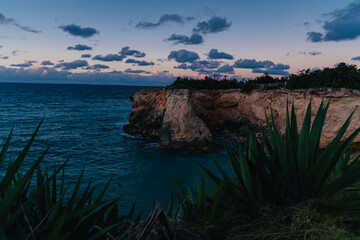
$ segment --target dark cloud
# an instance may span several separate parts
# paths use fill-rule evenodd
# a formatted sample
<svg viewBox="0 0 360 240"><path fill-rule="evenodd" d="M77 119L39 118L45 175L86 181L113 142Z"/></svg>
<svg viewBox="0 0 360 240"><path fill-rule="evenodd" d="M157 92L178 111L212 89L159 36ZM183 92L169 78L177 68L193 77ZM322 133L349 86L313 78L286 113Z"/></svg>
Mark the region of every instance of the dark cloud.
<svg viewBox="0 0 360 240"><path fill-rule="evenodd" d="M308 32L307 35L307 40L313 42L321 42L323 39L323 34L319 32Z"/></svg>
<svg viewBox="0 0 360 240"><path fill-rule="evenodd" d="M32 62L30 61L26 61L25 63L17 64L12 64L9 66L16 67L20 67L24 68L28 67L33 66Z"/></svg>
<svg viewBox="0 0 360 240"><path fill-rule="evenodd" d="M199 61L199 62L203 67L211 69L215 69L219 67L220 63L221 62L215 61L210 61L202 60L204 61Z"/></svg>
<svg viewBox="0 0 360 240"><path fill-rule="evenodd" d="M221 73L223 73L234 74L234 70L233 66L230 66L229 64L225 64L227 65L224 65L220 67L216 70L216 72Z"/></svg>
<svg viewBox="0 0 360 240"><path fill-rule="evenodd" d="M179 69L185 69L183 70L189 69L187 64L183 63L179 65L174 67L174 68Z"/></svg>
<svg viewBox="0 0 360 240"><path fill-rule="evenodd" d="M271 66L268 68L282 70L286 70L290 69L290 65L288 65L279 63L277 64L276 64L272 66Z"/></svg>
<svg viewBox="0 0 360 240"><path fill-rule="evenodd" d="M257 61L254 59L240 59L236 61L233 66L235 68L253 69L258 68L264 68L269 67L274 65L275 64L271 61L265 60L267 61Z"/></svg>
<svg viewBox="0 0 360 240"><path fill-rule="evenodd" d="M121 51L119 53L120 55L127 56L132 56L140 58L141 57L145 57L146 54L143 52L141 52L137 50L130 50L130 47L128 46L124 47L123 47Z"/></svg>
<svg viewBox="0 0 360 240"><path fill-rule="evenodd" d="M190 36L190 37L185 35L181 35L173 34L168 38L165 40L170 41L174 41L175 44L195 45L203 43L204 41L202 36L196 33L195 33Z"/></svg>
<svg viewBox="0 0 360 240"><path fill-rule="evenodd" d="M44 60L46 61L42 61L41 64L41 65L46 66L50 65L54 65L55 64L48 60Z"/></svg>
<svg viewBox="0 0 360 240"><path fill-rule="evenodd" d="M274 62L268 60L262 61L257 61L254 59L239 59L234 63L233 67L236 68L253 69L252 73L266 73L272 75L281 75L286 76L291 74L284 70L286 70L290 69L290 66L286 64L279 63L275 64Z"/></svg>
<svg viewBox="0 0 360 240"><path fill-rule="evenodd" d="M0 15L0 24L8 25L12 25L17 27L22 30L33 33L40 33L42 32L29 27L21 25L15 21L15 19L10 18L6 18L1 12Z"/></svg>
<svg viewBox="0 0 360 240"><path fill-rule="evenodd" d="M94 64L96 65L89 66L84 69L89 70L96 70L107 69L111 68L109 66L101 64Z"/></svg>
<svg viewBox="0 0 360 240"><path fill-rule="evenodd" d="M89 54L83 54L82 53L81 58L89 58L93 55Z"/></svg>
<svg viewBox="0 0 360 240"><path fill-rule="evenodd" d="M211 59L227 59L232 60L233 58L234 57L230 54L223 52L219 52L218 49L211 49L209 53L208 52L208 57Z"/></svg>
<svg viewBox="0 0 360 240"><path fill-rule="evenodd" d="M129 68L124 71L125 73L136 74L141 74L141 73L145 74L149 74L152 72L141 70L133 70Z"/></svg>
<svg viewBox="0 0 360 240"><path fill-rule="evenodd" d="M58 62L62 63L63 62L65 61L63 60L58 60Z"/></svg>
<svg viewBox="0 0 360 240"><path fill-rule="evenodd" d="M16 56L19 51L20 50L14 50L10 52L12 53L11 54L12 56Z"/></svg>
<svg viewBox="0 0 360 240"><path fill-rule="evenodd" d="M308 54L313 56L318 55L319 55L323 52L317 51L310 51L312 52L308 52Z"/></svg>
<svg viewBox="0 0 360 240"><path fill-rule="evenodd" d="M308 40L313 42L326 41L335 41L354 40L360 36L360 1L357 0L349 5L345 8L326 14L330 19L324 22L323 26L324 33L315 32L311 32L307 33L308 35Z"/></svg>
<svg viewBox="0 0 360 240"><path fill-rule="evenodd" d="M351 60L353 60L360 61L360 56L356 57L351 58Z"/></svg>
<svg viewBox="0 0 360 240"><path fill-rule="evenodd" d="M186 21L190 21L194 19L195 18L189 17L184 18L184 17L178 14L165 14L163 15L162 15L158 21L159 22L150 22L142 21L138 23L135 27L138 28L147 29L151 29L156 28L167 23L172 22L183 24Z"/></svg>
<svg viewBox="0 0 360 240"><path fill-rule="evenodd" d="M196 71L197 73L202 74L210 75L214 74L214 71L205 69L200 69Z"/></svg>
<svg viewBox="0 0 360 240"><path fill-rule="evenodd" d="M5 60L9 58L9 56L0 55L0 59L1 59Z"/></svg>
<svg viewBox="0 0 360 240"><path fill-rule="evenodd" d="M168 59L174 59L176 62L181 63L189 62L193 62L199 59L200 58L198 54L194 52L188 51L184 49L180 49L182 50L174 51L170 51L172 52L168 55Z"/></svg>
<svg viewBox="0 0 360 240"><path fill-rule="evenodd" d="M231 27L232 23L227 21L226 18L216 17L215 16L210 19L211 20L206 21L198 22L197 26L193 29L193 32L196 33L200 33L205 35L211 33L216 33L221 32L227 30Z"/></svg>
<svg viewBox="0 0 360 240"><path fill-rule="evenodd" d="M81 51L88 50L92 50L92 47L86 45L78 44L74 46L71 46L67 47L67 50L74 50Z"/></svg>
<svg viewBox="0 0 360 240"><path fill-rule="evenodd" d="M81 67L85 67L88 66L88 62L85 60L74 60L76 61L68 62L63 62L56 65L55 64L55 68L61 68L63 70L67 70L76 69Z"/></svg>
<svg viewBox="0 0 360 240"><path fill-rule="evenodd" d="M203 60L201 61L197 61L190 64L183 63L179 65L174 67L174 68L178 69L182 69L186 70L189 69L195 71L203 70L208 69L215 69L219 67L220 63L217 61L209 61Z"/></svg>
<svg viewBox="0 0 360 240"><path fill-rule="evenodd" d="M104 61L106 62L115 61L122 61L125 57L126 59L126 56L117 54L107 54L106 56L98 55L97 55L91 59L95 60Z"/></svg>
<svg viewBox="0 0 360 240"><path fill-rule="evenodd" d="M160 86L164 86L172 83L175 79L174 75L165 71L161 72L157 72L147 75L143 75L132 73L125 73L121 71L104 72L98 71L83 72L79 73L74 73L67 71L60 71L54 68L43 67L33 68L11 68L0 66L0 81L21 82L55 83L79 83L106 84L117 85Z"/></svg>
<svg viewBox="0 0 360 240"><path fill-rule="evenodd" d="M269 68L261 69L256 68L251 72L256 73L260 73L272 75L277 75L286 76L290 75L290 73L286 71L282 70L284 69Z"/></svg>
<svg viewBox="0 0 360 240"><path fill-rule="evenodd" d="M99 33L99 31L94 28L90 27L82 27L78 25L74 24L71 24L67 25L63 25L58 27L63 30L65 32L69 33L70 35L77 36L85 38L88 38L94 36L94 35Z"/></svg>
<svg viewBox="0 0 360 240"><path fill-rule="evenodd" d="M314 55L319 55L323 52L316 51L312 51L308 52L304 51L299 51L298 54L301 55L309 55L316 56Z"/></svg>
<svg viewBox="0 0 360 240"><path fill-rule="evenodd" d="M143 66L150 66L155 65L153 64L155 63L146 61L142 60L144 61L140 61L133 59L128 59L124 62L127 63L133 63L134 65Z"/></svg>

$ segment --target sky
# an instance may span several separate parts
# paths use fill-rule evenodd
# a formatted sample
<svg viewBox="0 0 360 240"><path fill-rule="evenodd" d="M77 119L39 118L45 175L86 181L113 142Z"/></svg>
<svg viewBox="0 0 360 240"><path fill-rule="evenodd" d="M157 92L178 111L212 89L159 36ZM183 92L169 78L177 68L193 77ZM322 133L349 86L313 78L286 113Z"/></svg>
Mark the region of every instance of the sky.
<svg viewBox="0 0 360 240"><path fill-rule="evenodd" d="M297 73L302 70L332 67L340 62L358 65L360 58L360 0L275 0L271 1L259 0L191 0L157 0L152 1L134 0L65 0L59 1L37 0L0 0L0 82L74 83L161 86L171 83L177 76L199 78L216 74L223 78L253 78L266 73L279 77Z"/></svg>

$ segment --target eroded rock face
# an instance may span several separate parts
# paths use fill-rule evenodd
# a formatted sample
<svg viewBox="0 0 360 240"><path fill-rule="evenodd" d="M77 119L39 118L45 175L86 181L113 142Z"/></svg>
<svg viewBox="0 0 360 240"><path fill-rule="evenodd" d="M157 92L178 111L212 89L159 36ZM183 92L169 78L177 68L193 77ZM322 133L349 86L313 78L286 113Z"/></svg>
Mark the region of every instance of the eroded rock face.
<svg viewBox="0 0 360 240"><path fill-rule="evenodd" d="M165 107L165 111L161 129L160 127L159 136L160 140L158 144L159 147L167 149L175 149L190 150L203 149L203 150L211 148L212 144L212 134L205 124L195 113L192 105L190 101L190 91L186 89L179 90L169 90Z"/></svg>
<svg viewBox="0 0 360 240"><path fill-rule="evenodd" d="M125 125L123 129L125 133L133 134L137 134L148 135L154 137L158 137L159 133L159 129L161 128L164 114L166 101L167 97L167 90L156 88L151 89L144 89L136 93L132 98L133 102L132 111L129 117L129 124Z"/></svg>
<svg viewBox="0 0 360 240"><path fill-rule="evenodd" d="M360 91L345 89L334 89L326 88L326 89L278 90L256 91L245 93L235 89L229 90L204 90L192 91L186 90L144 89L135 94L133 108L129 121L130 123L124 127L124 131L130 133L138 133L156 136L160 138L159 146L174 149L185 149L190 145L195 149L203 149L205 143L210 143L214 137L225 134L233 137L246 136L246 125L258 131L265 126L265 111L270 115L270 107L273 112L275 121L281 132L285 132L286 120L286 102L294 102L299 128L301 127L308 103L312 101L312 116L314 117L322 100L331 101L324 127L321 142L322 147L327 145L335 136L346 119L356 107L360 107ZM360 108L353 115L352 121L345 136L348 136L360 126ZM360 136L356 137L353 147L360 152Z"/></svg>

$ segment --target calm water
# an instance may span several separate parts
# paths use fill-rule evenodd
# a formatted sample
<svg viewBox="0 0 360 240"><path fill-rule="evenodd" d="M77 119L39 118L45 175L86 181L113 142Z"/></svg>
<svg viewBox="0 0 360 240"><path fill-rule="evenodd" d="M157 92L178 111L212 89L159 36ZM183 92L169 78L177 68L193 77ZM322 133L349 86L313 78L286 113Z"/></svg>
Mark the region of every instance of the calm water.
<svg viewBox="0 0 360 240"><path fill-rule="evenodd" d="M59 164L72 155L71 159L66 167L66 177L68 184L73 184L77 179L84 165L85 167L83 186L91 179L98 185L98 192L111 176L114 176L106 197L121 196L121 213L125 213L136 199L138 211L143 210L145 216L151 209L154 201L159 201L166 208L169 199L170 193L177 189L178 178L183 184L192 186L203 174L199 163L214 169L211 159L211 155L222 162L228 170L229 164L223 152L210 153L184 153L163 151L156 149L155 143L145 138L129 136L122 131L123 125L127 123L132 104L128 98L142 87L113 86L69 85L34 84L20 84L0 83L0 147L3 144L12 126L14 126L14 132L8 157L14 159L44 115L45 119L37 136L36 141L25 164L28 166L48 145L52 147L42 163L51 166ZM117 183L124 184L121 188L117 187ZM1 168L0 173L4 175L4 168Z"/></svg>

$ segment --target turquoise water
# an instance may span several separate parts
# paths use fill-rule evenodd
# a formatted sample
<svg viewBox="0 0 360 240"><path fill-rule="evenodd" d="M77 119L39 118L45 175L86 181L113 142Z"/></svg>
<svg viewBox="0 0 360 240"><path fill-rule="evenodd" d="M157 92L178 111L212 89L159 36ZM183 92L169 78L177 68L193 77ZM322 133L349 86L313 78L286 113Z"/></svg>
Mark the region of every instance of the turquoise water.
<svg viewBox="0 0 360 240"><path fill-rule="evenodd" d="M171 192L176 191L178 181L185 185L193 186L203 174L199 163L216 170L211 160L211 155L222 163L225 169L231 169L223 151L211 153L188 153L163 151L157 149L154 142L144 137L127 135L122 130L123 125L127 123L132 104L128 97L143 87L82 85L27 84L0 83L0 147L3 144L12 126L14 126L14 132L8 157L14 159L21 148L26 142L43 116L45 117L33 147L25 163L26 168L47 146L51 146L50 150L43 162L44 165L52 166L60 163L72 156L66 167L66 177L68 185L75 183L83 167L85 168L83 187L92 179L93 183L98 185L98 192L112 175L113 180L107 193L107 197L121 196L120 213L126 213L129 209L136 199L137 212L143 211L145 216L151 209L155 200L159 202L166 208ZM3 166L0 170L2 176L5 170ZM122 183L122 187L117 187L118 183Z"/></svg>

